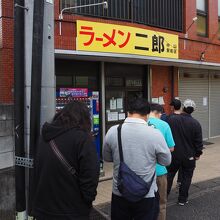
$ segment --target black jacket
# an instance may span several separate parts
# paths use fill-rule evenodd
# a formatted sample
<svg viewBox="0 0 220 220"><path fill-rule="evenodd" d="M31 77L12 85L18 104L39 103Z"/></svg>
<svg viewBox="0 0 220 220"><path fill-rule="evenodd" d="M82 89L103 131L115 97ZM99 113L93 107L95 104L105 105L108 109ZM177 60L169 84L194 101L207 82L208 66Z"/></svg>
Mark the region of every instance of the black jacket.
<svg viewBox="0 0 220 220"><path fill-rule="evenodd" d="M172 152L172 156L179 160L188 159L192 157L198 157L202 154L203 144L202 131L200 123L189 114L185 113L181 113L183 114L174 114L170 115L167 119L168 124L170 125L175 143L175 148L173 154Z"/></svg>
<svg viewBox="0 0 220 220"><path fill-rule="evenodd" d="M91 137L85 132L77 128L65 129L64 128L46 123L43 127L42 132L42 136L40 139L35 160L34 173L35 193L33 207L33 213L35 216L44 217L49 220L61 220L84 219L84 216L88 216L92 205L92 202L95 198L99 175L99 168L98 159L95 146ZM50 147L49 142L53 138L60 151L69 163L77 170L78 176L77 178L71 175L69 172L58 159Z"/></svg>

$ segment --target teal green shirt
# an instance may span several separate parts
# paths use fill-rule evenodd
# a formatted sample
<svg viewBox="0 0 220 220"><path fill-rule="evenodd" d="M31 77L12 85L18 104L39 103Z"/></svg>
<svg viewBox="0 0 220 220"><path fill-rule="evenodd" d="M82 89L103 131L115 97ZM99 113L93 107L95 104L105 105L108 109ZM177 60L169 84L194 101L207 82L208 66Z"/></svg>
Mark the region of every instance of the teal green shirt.
<svg viewBox="0 0 220 220"><path fill-rule="evenodd" d="M175 144L172 133L170 127L168 123L160 119L156 118L154 118L150 117L148 120L148 125L152 126L159 130L163 135L167 144L167 145L169 148L173 148L175 145ZM158 164L156 166L156 174L157 176L161 176L167 174L167 170L165 166L162 166Z"/></svg>

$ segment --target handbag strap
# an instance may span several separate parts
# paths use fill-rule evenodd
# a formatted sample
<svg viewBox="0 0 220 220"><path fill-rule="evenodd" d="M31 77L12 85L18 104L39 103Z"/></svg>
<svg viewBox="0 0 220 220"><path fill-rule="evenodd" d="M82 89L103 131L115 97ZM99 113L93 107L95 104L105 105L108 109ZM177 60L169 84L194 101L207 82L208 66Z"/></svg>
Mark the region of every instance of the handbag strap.
<svg viewBox="0 0 220 220"><path fill-rule="evenodd" d="M68 162L63 155L59 150L54 140L51 140L49 143L54 153L59 160L63 165L71 174L71 175L76 176L77 176L77 173L75 168L68 163Z"/></svg>
<svg viewBox="0 0 220 220"><path fill-rule="evenodd" d="M120 124L117 129L118 129L118 143L119 151L120 161L123 162L124 162L123 153L122 147L121 132L122 124Z"/></svg>

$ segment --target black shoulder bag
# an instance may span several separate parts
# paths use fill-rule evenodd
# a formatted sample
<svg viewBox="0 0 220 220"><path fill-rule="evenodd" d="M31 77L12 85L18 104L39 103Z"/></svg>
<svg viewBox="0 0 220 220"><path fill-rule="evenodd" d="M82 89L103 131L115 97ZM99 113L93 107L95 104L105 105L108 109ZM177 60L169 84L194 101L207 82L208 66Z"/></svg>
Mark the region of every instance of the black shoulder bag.
<svg viewBox="0 0 220 220"><path fill-rule="evenodd" d="M123 154L121 136L121 131L122 125L118 125L118 142L120 159L120 163L118 175L118 189L122 196L129 201L134 202L136 202L144 198L144 197L149 191L153 182L155 175L155 171L149 183L145 182L142 178L129 168L124 161Z"/></svg>

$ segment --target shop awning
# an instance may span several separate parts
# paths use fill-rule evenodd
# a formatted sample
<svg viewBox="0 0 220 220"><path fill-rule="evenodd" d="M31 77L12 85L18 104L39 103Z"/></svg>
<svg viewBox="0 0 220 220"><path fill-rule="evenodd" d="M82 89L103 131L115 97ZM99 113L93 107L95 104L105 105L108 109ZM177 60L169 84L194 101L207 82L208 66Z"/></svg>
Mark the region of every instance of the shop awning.
<svg viewBox="0 0 220 220"><path fill-rule="evenodd" d="M143 56L126 54L112 53L90 52L83 51L67 50L55 49L55 58L62 59L73 59L84 60L93 61L114 62L124 63L143 64L159 65L168 66L172 66L181 67L192 68L205 69L220 70L220 64L218 63L207 62L199 61L186 60L182 59L177 59L163 58L157 57Z"/></svg>

